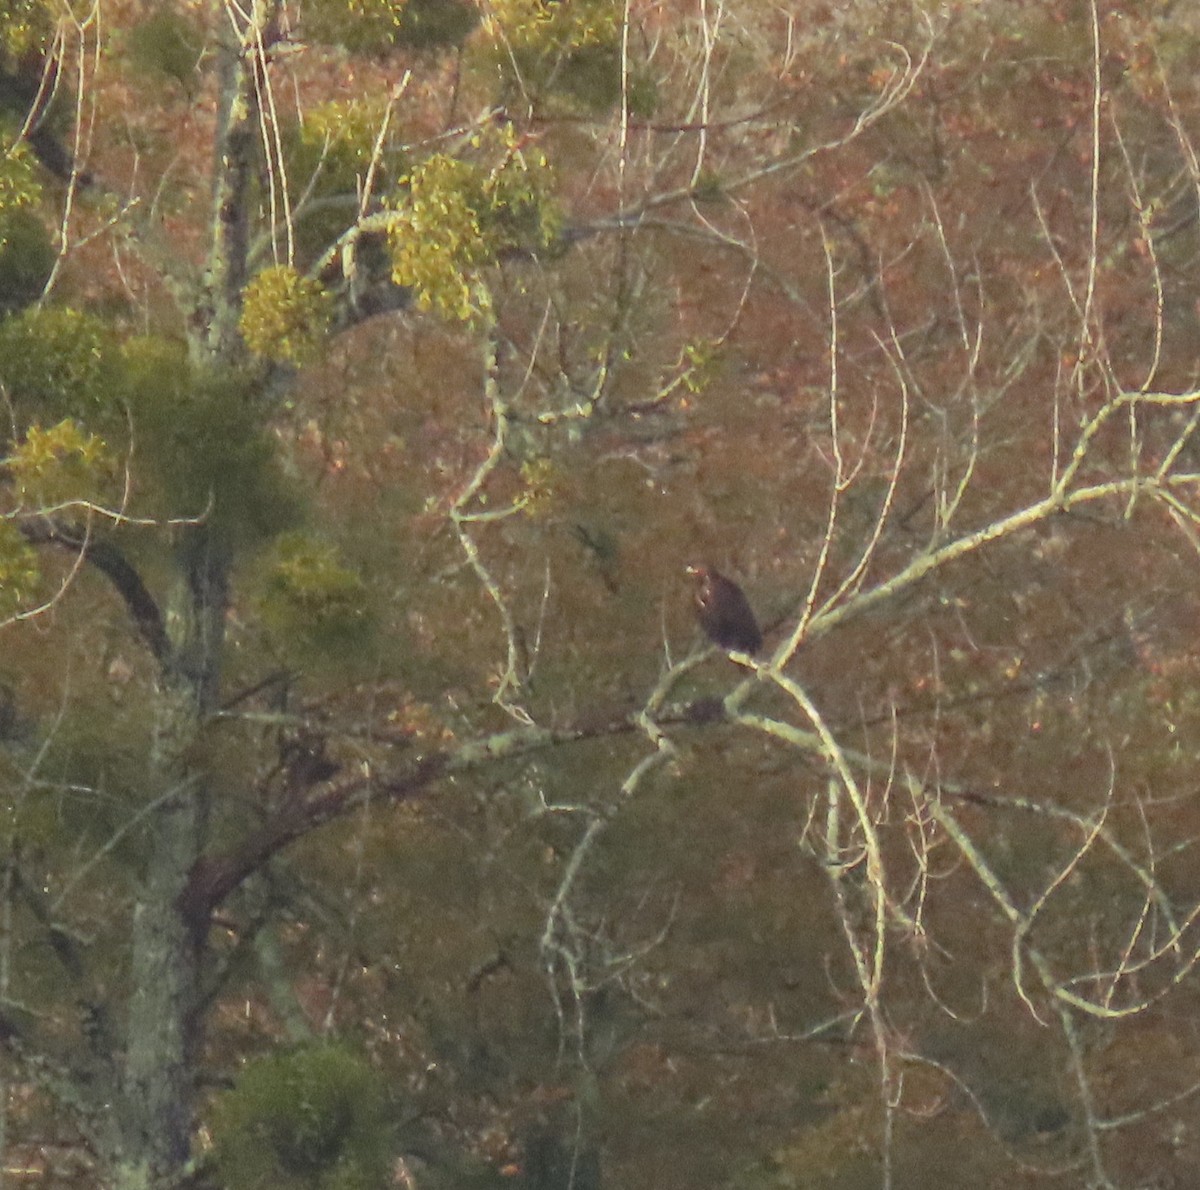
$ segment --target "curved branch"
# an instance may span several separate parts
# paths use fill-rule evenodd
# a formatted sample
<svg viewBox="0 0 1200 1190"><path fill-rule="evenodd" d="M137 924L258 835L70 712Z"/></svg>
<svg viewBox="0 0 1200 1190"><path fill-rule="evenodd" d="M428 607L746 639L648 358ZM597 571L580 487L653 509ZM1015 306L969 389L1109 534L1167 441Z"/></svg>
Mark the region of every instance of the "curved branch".
<svg viewBox="0 0 1200 1190"><path fill-rule="evenodd" d="M201 857L194 866L180 900L180 910L195 935L202 938L215 908L239 886L285 848L319 828L349 815L367 803L400 802L418 795L445 776L472 771L486 765L516 759L550 747L634 731L637 717L619 716L606 722L555 729L530 726L486 736L418 758L391 774L376 776L366 765L307 801L288 803L229 852ZM695 713L688 706L675 713L679 722L698 722Z"/></svg>
<svg viewBox="0 0 1200 1190"><path fill-rule="evenodd" d="M166 664L172 652L161 609L135 568L117 546L108 541L94 539L86 530L42 521L20 525L23 536L32 544L47 544L74 551L107 577L124 603L143 641L159 664Z"/></svg>

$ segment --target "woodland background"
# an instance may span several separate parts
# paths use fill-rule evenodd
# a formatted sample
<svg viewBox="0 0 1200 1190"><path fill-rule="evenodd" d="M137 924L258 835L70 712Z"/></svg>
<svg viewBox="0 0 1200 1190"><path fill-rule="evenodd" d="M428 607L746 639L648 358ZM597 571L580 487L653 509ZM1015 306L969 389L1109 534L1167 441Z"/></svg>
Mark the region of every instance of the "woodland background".
<svg viewBox="0 0 1200 1190"><path fill-rule="evenodd" d="M1200 649L1200 7L1163 0L623 0L0 1L0 621L0 1187L729 1188L1192 1186L1200 1182ZM705 560L739 579L768 633L755 669L737 665L699 637L684 569Z"/></svg>

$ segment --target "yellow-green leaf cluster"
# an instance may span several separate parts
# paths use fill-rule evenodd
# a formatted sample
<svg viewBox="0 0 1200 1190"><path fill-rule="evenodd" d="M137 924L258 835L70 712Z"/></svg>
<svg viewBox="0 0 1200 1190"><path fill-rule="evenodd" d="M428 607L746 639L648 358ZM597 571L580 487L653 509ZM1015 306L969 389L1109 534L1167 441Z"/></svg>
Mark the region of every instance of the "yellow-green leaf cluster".
<svg viewBox="0 0 1200 1190"><path fill-rule="evenodd" d="M275 545L261 603L264 621L275 636L288 646L300 645L319 649L339 647L359 636L367 626L367 591L361 576L343 564L334 545L294 531L283 535Z"/></svg>
<svg viewBox="0 0 1200 1190"><path fill-rule="evenodd" d="M104 321L93 315L66 307L46 307L28 310L0 324L0 381L25 420L45 423L68 416L88 421L120 416L120 410L114 408L119 382L119 348Z"/></svg>
<svg viewBox="0 0 1200 1190"><path fill-rule="evenodd" d="M546 516L552 509L559 498L565 481L561 468L548 458L540 457L523 462L520 471L523 489L520 500L522 511L531 518L538 519Z"/></svg>
<svg viewBox="0 0 1200 1190"><path fill-rule="evenodd" d="M557 3L552 0L491 0L478 50L481 61L527 101L532 98L537 106L575 110L605 110L625 98L631 111L646 115L657 105L657 82L644 63L632 58L625 62L621 36L625 5L612 0L575 0L571 3Z"/></svg>
<svg viewBox="0 0 1200 1190"><path fill-rule="evenodd" d="M712 340L702 340L685 345L683 352L684 365L681 376L682 383L689 393L698 394L710 385L718 370L720 363L720 353L719 344Z"/></svg>
<svg viewBox="0 0 1200 1190"><path fill-rule="evenodd" d="M7 243L7 230L4 219L13 212L35 206L41 195L41 188L35 171L33 155L27 144L23 141L9 147L0 158L0 248Z"/></svg>
<svg viewBox="0 0 1200 1190"><path fill-rule="evenodd" d="M332 319L332 298L317 281L303 277L291 266L273 266L262 271L248 284L244 293L240 329L248 348L257 355L277 362L301 365L311 362L319 355Z"/></svg>
<svg viewBox="0 0 1200 1190"><path fill-rule="evenodd" d="M296 534L287 534L277 546L277 561L271 588L311 613L332 606L346 611L360 603L363 585L358 575L341 564L333 546Z"/></svg>
<svg viewBox="0 0 1200 1190"><path fill-rule="evenodd" d="M556 0L491 0L483 26L490 37L512 51L528 50L538 53L580 49L586 46L611 44L618 36L623 6L610 0L575 0L571 3L561 3Z"/></svg>
<svg viewBox="0 0 1200 1190"><path fill-rule="evenodd" d="M102 439L81 429L73 420L65 419L47 430L35 425L29 428L23 441L5 461L6 469L13 479L18 498L25 507L45 508L76 500L94 500L112 472L113 460L106 444Z"/></svg>
<svg viewBox="0 0 1200 1190"><path fill-rule="evenodd" d="M419 304L452 320L470 321L490 308L490 295L481 272L509 250L547 246L557 232L557 217L550 195L551 176L548 162L540 150L520 146L512 129L508 127L478 139L474 146L479 158L470 160L439 153L427 159L406 178L407 192L388 226L394 282L415 288Z"/></svg>
<svg viewBox="0 0 1200 1190"><path fill-rule="evenodd" d="M478 21L477 7L471 0L305 0L304 21L306 38L342 46L354 52L384 52L398 45L420 50L432 50L462 44Z"/></svg>
<svg viewBox="0 0 1200 1190"><path fill-rule="evenodd" d="M408 198L389 226L389 242L393 265L393 279L399 284L415 287L421 307L435 309L449 319L468 321L480 308L483 296L474 282L474 270L488 260L479 214L471 199L478 175L474 166L440 153L428 159L408 177Z"/></svg>
<svg viewBox="0 0 1200 1190"><path fill-rule="evenodd" d="M305 38L319 42L341 45L353 52L373 52L386 51L394 44L407 0L310 0L305 7Z"/></svg>
<svg viewBox="0 0 1200 1190"><path fill-rule="evenodd" d="M302 270L315 261L345 232L347 204L356 201L373 155L387 108L387 99L382 96L320 103L305 111L300 122L289 128L284 139L287 175L293 204L307 203L305 214L293 230L296 253L293 263ZM396 121L390 125L394 134L385 138L373 180L377 191L393 184L406 166Z"/></svg>
<svg viewBox="0 0 1200 1190"><path fill-rule="evenodd" d="M31 601L35 593L40 574L35 551L10 521L0 519L0 618L7 617Z"/></svg>
<svg viewBox="0 0 1200 1190"><path fill-rule="evenodd" d="M32 51L45 49L54 25L54 18L48 0L0 0L0 49L17 59Z"/></svg>
<svg viewBox="0 0 1200 1190"><path fill-rule="evenodd" d="M300 131L300 141L303 145L336 155L337 165L347 160L363 170L369 165L378 133L386 111L386 104L382 101L366 101L355 98L348 101L333 101L316 105L305 112Z"/></svg>

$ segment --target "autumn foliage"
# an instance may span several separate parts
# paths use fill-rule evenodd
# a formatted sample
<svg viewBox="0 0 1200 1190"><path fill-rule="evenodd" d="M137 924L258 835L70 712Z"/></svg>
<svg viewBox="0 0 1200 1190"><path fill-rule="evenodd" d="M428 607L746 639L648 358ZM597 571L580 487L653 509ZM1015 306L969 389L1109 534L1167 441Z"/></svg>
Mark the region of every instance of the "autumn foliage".
<svg viewBox="0 0 1200 1190"><path fill-rule="evenodd" d="M868 0L831 4L390 0L102 1L91 16L38 0L0 0L0 1049L0 1180L47 1186L685 1188L1139 1186L1200 1180L1197 806L1200 345L1200 14L1170 3ZM737 640L696 606L686 568L701 559L742 591Z"/></svg>

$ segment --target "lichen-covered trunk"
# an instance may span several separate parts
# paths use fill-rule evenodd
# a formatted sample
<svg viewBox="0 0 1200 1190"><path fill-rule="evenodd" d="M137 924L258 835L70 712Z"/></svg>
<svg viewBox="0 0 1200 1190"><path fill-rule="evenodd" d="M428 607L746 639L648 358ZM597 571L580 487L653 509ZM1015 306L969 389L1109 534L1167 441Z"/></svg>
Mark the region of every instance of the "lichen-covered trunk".
<svg viewBox="0 0 1200 1190"><path fill-rule="evenodd" d="M217 702L228 593L229 554L204 526L192 526L184 536L179 554L181 579L168 627L172 638L172 662L162 684L153 761L161 795L150 821L149 843L132 924L131 995L128 1009L125 1061L117 1119L117 1152L112 1163L117 1190L142 1190L179 1185L188 1165L194 1118L195 1061L200 1038L200 985L204 940L186 909L184 891L205 843L211 790L196 742Z"/></svg>
<svg viewBox="0 0 1200 1190"><path fill-rule="evenodd" d="M144 1190L177 1183L188 1161L193 1120L194 1030L197 1003L198 963L197 945L180 911L180 896L196 854L200 833L200 805L193 791L184 789L155 814L152 843L140 898L134 913L131 974L133 987L128 1009L126 1059L118 1117L119 1150L114 1169L118 1190Z"/></svg>
<svg viewBox="0 0 1200 1190"><path fill-rule="evenodd" d="M198 742L218 704L231 557L215 515L208 521L180 531L177 593L168 616L169 658L163 670L154 767L159 799L148 822L148 848L132 924L131 995L128 1009L124 1067L110 1174L115 1190L164 1190L184 1184L191 1155L197 1058L203 1027L200 983L204 975L204 926L188 912L183 893L206 842L211 791ZM214 373L229 372L242 362L238 318L247 269L250 193L257 124L256 78L264 71L268 29L278 9L278 0L253 0L235 21L222 6L217 18L225 38L221 54L210 253L191 321L193 352Z"/></svg>

